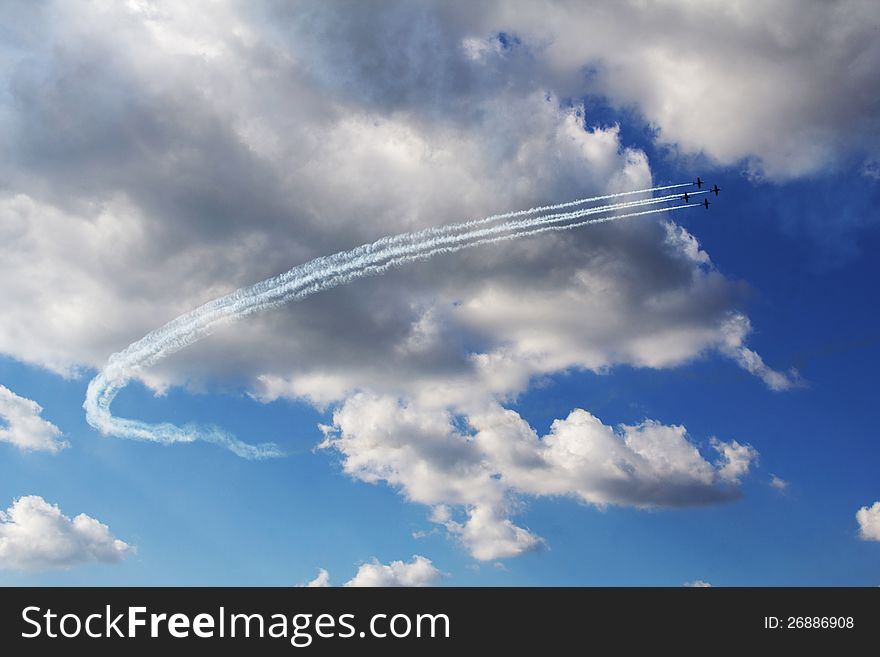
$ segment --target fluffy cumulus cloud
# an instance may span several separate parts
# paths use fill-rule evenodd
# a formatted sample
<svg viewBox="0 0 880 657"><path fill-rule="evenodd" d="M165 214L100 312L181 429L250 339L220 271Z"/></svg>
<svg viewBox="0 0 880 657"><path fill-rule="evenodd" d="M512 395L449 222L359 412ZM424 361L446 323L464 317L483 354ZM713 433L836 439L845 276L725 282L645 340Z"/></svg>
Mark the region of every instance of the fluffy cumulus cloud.
<svg viewBox="0 0 880 657"><path fill-rule="evenodd" d="M586 77L590 90L610 97L616 103L634 105L658 129L660 139L687 153L702 153L725 165L746 161L754 173L779 179L815 173L825 166L853 160L864 162L868 173L880 150L880 101L870 90L880 85L880 45L875 37L880 21L874 4L866 0L832 3L805 3L794 0L770 3L753 0L738 3L680 1L648 4L634 0L611 3L559 3L498 2L490 20L517 34L540 53L547 70L556 74L567 89L581 89Z"/></svg>
<svg viewBox="0 0 880 657"><path fill-rule="evenodd" d="M683 583L685 587L698 588L708 588L712 587L712 584L703 580L696 580L691 581Z"/></svg>
<svg viewBox="0 0 880 657"><path fill-rule="evenodd" d="M397 560L387 564L382 564L376 559L361 565L353 578L344 583L344 587L420 587L431 586L445 574L435 567L430 559L420 555L413 555L412 559L408 562ZM331 586L329 572L325 569L321 568L316 578L307 583L306 587L326 587Z"/></svg>
<svg viewBox="0 0 880 657"><path fill-rule="evenodd" d="M367 3L348 3L341 17L338 5L313 11L297 32L312 48L307 60L325 73L334 89L354 87L377 107L393 107L404 103L430 106L475 85L465 63L450 55L449 44L459 41L468 61L505 72L498 62L520 53L517 76L501 83L524 85L538 77L565 95L600 94L616 104L635 107L658 130L658 139L688 154L704 154L723 165L746 162L754 173L782 179L812 173L827 165L854 159L864 163L865 175L873 175L880 150L878 100L871 90L880 85L880 47L875 37L880 21L870 0L807 4L794 0L769 3L753 0L739 2L679 0L650 4L635 0L607 3L506 1L482 3L439 3L430 9L378 12ZM420 67L429 58L443 64L434 70Z"/></svg>
<svg viewBox="0 0 880 657"><path fill-rule="evenodd" d="M362 564L353 578L345 583L345 587L422 587L434 584L444 574L435 567L430 559L415 554L410 562L393 561L389 564L382 564L375 560L370 563Z"/></svg>
<svg viewBox="0 0 880 657"><path fill-rule="evenodd" d="M317 257L397 232L539 204L652 185L646 154L623 143L617 126L593 127L580 96L599 92L615 103L635 104L658 129L659 138L726 163L747 159L755 170L785 178L874 147L875 98L864 92L841 116L834 101L840 91L871 88L871 12L755 5L751 11L674 2L660 6L509 3L216 3L195 9L184 3L99 1L76 7L64 2L4 3L0 106L0 254L1 352L67 376L104 364L108 355L200 303ZM749 348L744 286L720 273L689 231L667 220L634 221L521 240L452 255L343 287L229 326L139 376L158 392L170 385L205 386L224 379L246 386L257 399L295 398L335 410L325 444L339 451L347 472L366 481L384 481L431 509L432 517L483 559L540 548L542 539L513 521L520 500L537 495L569 495L595 505L671 506L730 500L756 452L738 441L697 443L682 428L634 417L632 426L609 428L587 411L575 410L542 438L504 405L542 377L565 371L677 367L714 352L727 357L777 390L797 383ZM835 126L845 118L848 133L869 135L851 144ZM798 121L783 120L790 106L799 106ZM818 39L828 47L804 49Z"/></svg>
<svg viewBox="0 0 880 657"><path fill-rule="evenodd" d="M120 561L133 552L133 547L113 536L108 526L85 514L80 514L73 518L64 515L57 506L46 502L42 497L30 495L17 498L5 512L0 511L0 569L35 570L53 568L66 568L88 562L112 563Z"/></svg>
<svg viewBox="0 0 880 657"><path fill-rule="evenodd" d="M872 541L880 541L880 500L871 506L860 507L855 516L859 526L859 535L863 540Z"/></svg>
<svg viewBox="0 0 880 657"><path fill-rule="evenodd" d="M575 409L564 419L554 421L547 436L538 436L532 427L514 411L492 404L463 418L454 417L447 409L359 393L349 398L333 415L333 424L324 428L328 438L321 445L339 451L345 472L365 482L385 482L397 488L409 500L432 507L430 519L459 538L475 558L488 561L542 548L543 541L528 529L516 525L511 519L522 496L570 496L595 506L618 505L645 507L706 504L734 498L739 494L737 485L758 455L751 446L713 439L706 450L715 458L705 456L681 426L669 426L650 421L613 429L585 410Z"/></svg>
<svg viewBox="0 0 880 657"><path fill-rule="evenodd" d="M41 417L42 407L34 401L19 396L0 384L0 442L7 442L22 450L29 451L44 451L55 453L69 446L69 443L61 438L62 433L58 427Z"/></svg>
<svg viewBox="0 0 880 657"><path fill-rule="evenodd" d="M305 586L311 588L322 588L330 586L329 572L325 569L321 568L318 574L314 579L309 581Z"/></svg>

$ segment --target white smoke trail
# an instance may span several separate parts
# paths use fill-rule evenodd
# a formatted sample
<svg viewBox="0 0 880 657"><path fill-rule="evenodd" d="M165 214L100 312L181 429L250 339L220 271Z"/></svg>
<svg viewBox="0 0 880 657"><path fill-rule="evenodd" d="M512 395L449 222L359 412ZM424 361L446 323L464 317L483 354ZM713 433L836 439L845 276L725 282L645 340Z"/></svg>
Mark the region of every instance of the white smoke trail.
<svg viewBox="0 0 880 657"><path fill-rule="evenodd" d="M124 360L126 370L141 369L195 341L217 321L232 315L240 317L299 297L303 288L310 294L325 289L324 284L335 277L402 255L412 255L426 249L433 249L533 226L564 221L594 214L664 202L678 197L670 195L563 213L545 215L470 231L462 234L440 234L408 244L389 244L385 239L328 257L319 258L278 276L210 302L158 329L120 353L112 355L105 374L119 361ZM377 250L376 246L380 241L386 248ZM320 283L319 288L309 287L316 281ZM447 227L452 231L461 225Z"/></svg>
<svg viewBox="0 0 880 657"><path fill-rule="evenodd" d="M203 337L220 322L244 317L252 313L303 298L362 277L381 273L395 266L493 242L660 212L700 206L682 205L576 221L584 217L646 206L681 198L676 194L580 209L568 212L540 215L493 225L486 225L504 218L525 217L538 212L575 206L591 201L684 186L688 183L598 197L511 213L384 238L348 251L318 258L279 275L207 303L157 329L110 358L106 366L89 384L84 406L88 423L105 435L164 443L190 442L202 440L222 445L244 458L268 458L282 455L275 444L250 445L217 427L178 426L168 423L154 424L114 417L109 407L116 395L136 373Z"/></svg>
<svg viewBox="0 0 880 657"><path fill-rule="evenodd" d="M447 232L466 229L500 220L506 219L582 205L587 203L646 193L650 193L693 185L693 183L680 183L637 190L615 193L592 197L556 204L536 207L526 210L514 211L451 225L432 227L415 232L381 238L370 245L384 245L400 241L416 239ZM689 195L708 193L708 190L702 190ZM665 198L673 198L680 195L670 195Z"/></svg>
<svg viewBox="0 0 880 657"><path fill-rule="evenodd" d="M390 242L387 238L327 257L321 257L278 276L212 301L176 319L146 336L120 353L112 356L108 365L124 356L129 365L138 369L151 365L157 360L186 346L200 336L194 332L209 327L215 320L230 314L241 315L286 301L301 288L319 280L326 280L329 275L341 273L403 254L411 254L422 249L446 245L544 223L557 222L609 211L663 202L677 198L677 194L578 210L573 212L545 215L457 234L452 233L464 224L452 225L432 236L425 237L422 230L418 235L422 238L406 244ZM415 240L415 233L397 237L408 237Z"/></svg>

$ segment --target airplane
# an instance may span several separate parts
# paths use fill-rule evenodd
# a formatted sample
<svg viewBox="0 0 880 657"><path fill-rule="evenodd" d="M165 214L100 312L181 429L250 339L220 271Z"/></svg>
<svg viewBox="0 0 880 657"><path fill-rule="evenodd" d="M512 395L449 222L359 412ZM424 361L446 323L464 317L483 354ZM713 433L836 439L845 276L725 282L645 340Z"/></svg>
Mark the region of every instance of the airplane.
<svg viewBox="0 0 880 657"><path fill-rule="evenodd" d="M708 191L713 192L718 196L719 192L721 191L719 187L718 187L716 183L713 188Z"/></svg>
<svg viewBox="0 0 880 657"><path fill-rule="evenodd" d="M701 204L705 207L704 208L708 210L710 203L708 200L709 199L704 199L703 203Z"/></svg>
<svg viewBox="0 0 880 657"><path fill-rule="evenodd" d="M686 192L685 192L683 197L682 197L685 202L689 202L689 198L690 198L689 194Z"/></svg>
<svg viewBox="0 0 880 657"><path fill-rule="evenodd" d="M696 180L693 184L696 184L698 187L698 189L702 187L703 182L699 176L698 176Z"/></svg>

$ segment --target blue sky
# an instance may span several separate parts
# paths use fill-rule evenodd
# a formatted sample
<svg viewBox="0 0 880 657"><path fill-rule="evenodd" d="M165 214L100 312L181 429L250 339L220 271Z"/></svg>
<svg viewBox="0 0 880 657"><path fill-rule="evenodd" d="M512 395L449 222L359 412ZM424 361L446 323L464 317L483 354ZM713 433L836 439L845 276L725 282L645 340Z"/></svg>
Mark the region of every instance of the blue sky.
<svg viewBox="0 0 880 657"><path fill-rule="evenodd" d="M0 319L0 381L15 397L35 402L69 446L53 450L23 444L47 428L32 417L0 445L0 569L0 585L303 585L325 568L332 584L573 585L876 585L880 579L880 507L857 520L855 512L880 500L872 386L880 355L874 282L879 280L875 108L857 93L878 57L855 17L832 19L814 7L783 33L768 33L760 4L695 46L646 31L654 46L622 59L600 32L648 30L649 16L628 5L610 19L559 7L536 23L488 3L479 11L428 4L416 9L390 4L366 19L342 2L298 13L270 3L258 11L220 3L208 17L157 4L148 12L82 5L71 28L67 8L53 4L36 21L24 6L11 9L3 48L17 56L5 67L0 130L12 150L0 190L6 309ZM242 320L136 375L112 405L119 418L220 427L248 443L276 442L286 457L251 461L206 441L168 445L106 437L87 423L82 407L89 381L112 353L199 304L317 257L389 234L596 194L690 180L696 175L723 188L709 211L691 210L670 217L687 232L672 234L656 216L434 258ZM815 54L812 31L829 24L849 34L857 52ZM616 441L648 439L652 457L601 442L616 427ZM743 450L732 476L715 444ZM65 520L82 513L107 527L89 533ZM594 45L582 45L569 23L596 30ZM777 74L791 82L770 100L763 93ZM568 415L580 408L598 422L585 430ZM763 360L761 372L740 365L743 349ZM608 463L628 463L623 484L608 476ZM725 57L751 43L743 70ZM702 67L719 67L731 77L708 82ZM817 56L813 83L797 61ZM675 83L675 72L695 81L690 91ZM139 45L114 61L126 38ZM762 371L782 378L775 391Z"/></svg>

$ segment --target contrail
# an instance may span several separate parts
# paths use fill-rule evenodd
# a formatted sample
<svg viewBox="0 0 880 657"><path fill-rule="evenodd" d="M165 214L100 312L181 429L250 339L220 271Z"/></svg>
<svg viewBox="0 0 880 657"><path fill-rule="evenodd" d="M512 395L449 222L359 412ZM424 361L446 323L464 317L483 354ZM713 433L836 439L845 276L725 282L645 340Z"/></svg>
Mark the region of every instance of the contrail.
<svg viewBox="0 0 880 657"><path fill-rule="evenodd" d="M105 373L123 357L129 370L147 367L163 357L188 345L216 321L230 315L240 316L290 300L303 288L316 281L326 282L331 276L347 273L368 264L375 264L387 259L402 255L411 255L421 250L440 247L532 226L578 218L583 216L672 200L676 195L672 195L556 214L546 215L474 230L461 234L450 233L460 225L447 226L447 233L415 239L415 234L403 235L413 239L409 244L391 243L385 238L376 242L330 256L318 258L283 274L208 303L158 329L121 352L112 356ZM320 289L308 289L310 294Z"/></svg>
<svg viewBox="0 0 880 657"><path fill-rule="evenodd" d="M448 225L443 231L437 228L380 239L375 242L329 256L318 258L278 276L212 301L174 320L135 343L119 354L112 355L109 364L121 356L127 356L128 363L137 364L137 369L151 365L154 361L142 361L144 350L163 356L168 345L174 352L193 341L188 338L185 343L178 345L183 336L193 337L189 330L209 323L218 311L227 314L230 309L238 313L256 304L260 310L267 302L284 301L299 288L316 280L326 279L328 274L357 268L365 263L365 259L373 262L403 254L411 254L425 248L431 248L550 222L558 222L593 214L673 200L676 194L556 214L545 215L457 234L453 233L465 224ZM283 294L281 299L270 299Z"/></svg>
<svg viewBox="0 0 880 657"><path fill-rule="evenodd" d="M420 238L446 232L466 229L500 220L576 206L598 201L683 187L693 186L693 183L682 183L609 194L575 200L558 204L535 207L525 210L514 211L451 225L427 228L419 231L381 238L372 244L377 246ZM703 190L689 194L691 196L704 193L708 194L710 190ZM666 197L670 199L679 195L671 195ZM610 206L602 206L606 211Z"/></svg>
<svg viewBox="0 0 880 657"><path fill-rule="evenodd" d="M341 268L354 269L363 264L365 258L373 261L436 246L507 231L534 224L572 219L590 214L602 213L625 207L663 202L676 198L675 194L662 197L632 201L571 212L535 217L456 235L453 231L459 230L464 224L447 225L444 230L437 228L380 239L375 242L329 256L318 258L278 276L212 301L154 331L118 354L112 355L108 366L121 356L126 356L129 363L136 363L138 369L154 364L142 360L144 349L163 356L165 346L173 347L172 352L189 344L191 340L176 346L183 336L193 337L188 330L211 321L216 313L231 310L239 312L256 303L262 308L268 299L267 295L275 296L295 293L298 288L319 279L326 278L328 273L335 273Z"/></svg>
<svg viewBox="0 0 880 657"><path fill-rule="evenodd" d="M374 242L328 256L320 257L281 274L209 302L151 332L122 351L111 355L106 366L89 384L84 406L88 423L104 435L169 444L202 440L222 445L242 457L255 459L281 456L282 452L273 442L252 446L218 427L180 426L168 423L154 424L112 416L110 406L115 397L137 372L182 349L206 335L220 322L236 319L326 290L365 276L376 275L402 264L481 245L626 218L700 206L687 204L618 214L607 214L667 202L681 197L676 194L634 200L558 213L538 214L597 201L687 186L690 182L596 197L502 214L481 219L382 238ZM583 219L594 215L606 215L590 219Z"/></svg>

